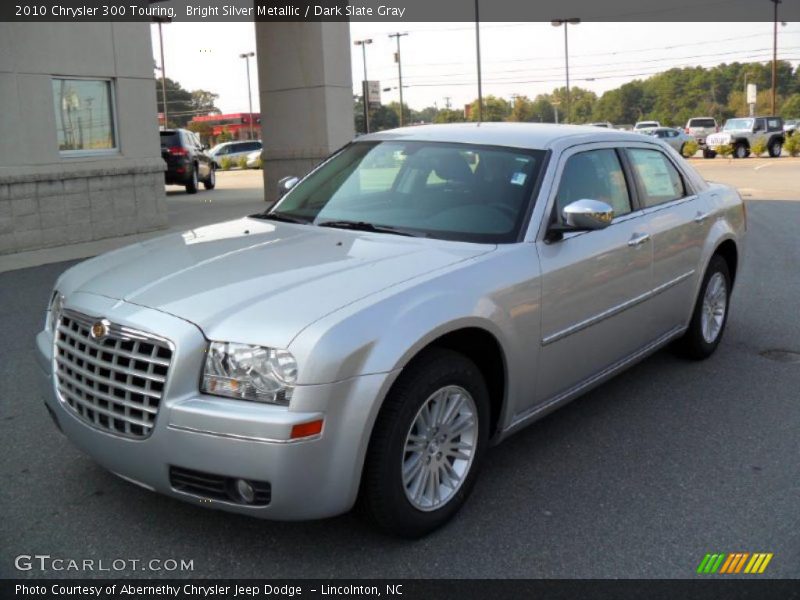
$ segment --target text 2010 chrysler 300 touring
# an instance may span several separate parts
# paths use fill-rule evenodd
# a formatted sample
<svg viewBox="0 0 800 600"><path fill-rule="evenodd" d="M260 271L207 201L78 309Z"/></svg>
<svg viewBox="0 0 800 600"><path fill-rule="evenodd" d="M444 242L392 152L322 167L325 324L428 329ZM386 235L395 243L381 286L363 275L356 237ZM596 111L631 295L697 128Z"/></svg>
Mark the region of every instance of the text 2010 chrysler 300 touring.
<svg viewBox="0 0 800 600"><path fill-rule="evenodd" d="M37 336L38 354L46 376L46 402L59 427L71 441L117 475L154 491L226 510L272 519L311 519L347 512L359 496L378 525L404 536L419 536L444 523L466 501L486 448L673 340L691 358L709 357L722 337L746 227L745 207L735 190L705 182L679 155L656 139L590 127L511 124L421 126L364 136L332 156L304 179L282 179L283 199L265 213L143 242L81 263L60 276L50 300L45 329Z"/></svg>

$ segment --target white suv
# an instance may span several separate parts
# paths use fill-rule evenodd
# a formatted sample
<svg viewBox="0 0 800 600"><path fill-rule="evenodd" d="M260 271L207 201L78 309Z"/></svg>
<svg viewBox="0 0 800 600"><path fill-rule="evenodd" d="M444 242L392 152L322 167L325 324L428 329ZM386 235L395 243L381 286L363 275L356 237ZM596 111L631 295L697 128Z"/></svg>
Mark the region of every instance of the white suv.
<svg viewBox="0 0 800 600"><path fill-rule="evenodd" d="M685 133L694 136L700 146L704 146L706 142L706 137L719 131L718 125L715 119L711 117L696 117L688 120L685 129Z"/></svg>

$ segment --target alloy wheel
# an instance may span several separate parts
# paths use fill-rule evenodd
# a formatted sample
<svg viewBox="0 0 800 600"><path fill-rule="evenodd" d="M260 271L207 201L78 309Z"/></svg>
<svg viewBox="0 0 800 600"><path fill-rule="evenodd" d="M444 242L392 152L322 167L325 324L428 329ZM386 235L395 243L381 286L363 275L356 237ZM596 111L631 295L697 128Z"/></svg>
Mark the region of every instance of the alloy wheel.
<svg viewBox="0 0 800 600"><path fill-rule="evenodd" d="M707 284L703 300L701 320L701 330L704 340L710 344L714 342L720 334L724 323L728 300L727 295L727 286L725 278L722 273L717 272L712 275Z"/></svg>
<svg viewBox="0 0 800 600"><path fill-rule="evenodd" d="M452 385L441 388L429 396L418 411L407 434L402 459L402 481L407 500L418 510L428 512L441 508L449 502L459 489L469 473L476 451L479 433L478 412L474 399L468 391L459 386Z"/></svg>

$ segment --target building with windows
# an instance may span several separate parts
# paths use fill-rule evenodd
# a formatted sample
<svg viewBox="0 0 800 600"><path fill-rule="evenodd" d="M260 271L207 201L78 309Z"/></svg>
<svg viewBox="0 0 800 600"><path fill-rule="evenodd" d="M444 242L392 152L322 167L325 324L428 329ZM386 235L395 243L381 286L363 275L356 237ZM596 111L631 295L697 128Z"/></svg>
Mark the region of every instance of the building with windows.
<svg viewBox="0 0 800 600"><path fill-rule="evenodd" d="M189 128L201 132L205 129L209 132L205 135L215 140L225 131L231 135L233 140L240 140L261 139L261 116L257 113L231 113L225 114L196 116L189 122Z"/></svg>
<svg viewBox="0 0 800 600"><path fill-rule="evenodd" d="M164 162L160 155L158 128L153 112L156 103L148 23L20 23L0 22L0 221L0 254L139 233L164 227L167 223L164 189Z"/></svg>

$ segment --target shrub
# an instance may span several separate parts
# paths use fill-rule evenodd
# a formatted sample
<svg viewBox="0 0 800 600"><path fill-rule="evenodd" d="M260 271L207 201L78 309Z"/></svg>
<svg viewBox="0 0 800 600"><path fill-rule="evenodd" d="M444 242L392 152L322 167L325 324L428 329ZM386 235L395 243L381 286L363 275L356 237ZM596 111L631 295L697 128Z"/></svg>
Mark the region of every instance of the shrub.
<svg viewBox="0 0 800 600"><path fill-rule="evenodd" d="M683 146L682 153L684 157L689 158L695 155L698 150L699 146L696 141L686 141Z"/></svg>
<svg viewBox="0 0 800 600"><path fill-rule="evenodd" d="M730 157L733 152L733 146L729 144L724 144L716 148L716 153L721 156L726 157Z"/></svg>
<svg viewBox="0 0 800 600"><path fill-rule="evenodd" d="M247 157L245 156L241 156L237 161L237 166L241 169L246 169L247 167Z"/></svg>
<svg viewBox="0 0 800 600"><path fill-rule="evenodd" d="M760 140L755 142L751 145L750 149L752 153L755 157L759 157L765 153L767 149L766 144L763 140Z"/></svg>
<svg viewBox="0 0 800 600"><path fill-rule="evenodd" d="M790 156L795 157L800 156L800 134L795 133L787 138L783 146L784 149Z"/></svg>
<svg viewBox="0 0 800 600"><path fill-rule="evenodd" d="M227 157L223 157L220 161L220 169L224 171L226 171L230 170L232 166L232 162L231 158Z"/></svg>

